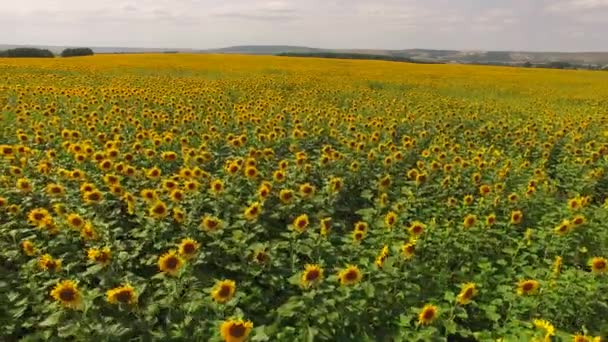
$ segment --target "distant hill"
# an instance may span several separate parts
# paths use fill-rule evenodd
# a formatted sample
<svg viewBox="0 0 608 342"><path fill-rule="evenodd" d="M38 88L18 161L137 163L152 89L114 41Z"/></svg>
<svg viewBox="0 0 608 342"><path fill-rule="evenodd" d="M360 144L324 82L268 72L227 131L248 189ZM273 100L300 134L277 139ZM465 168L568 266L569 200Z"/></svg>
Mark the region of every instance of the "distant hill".
<svg viewBox="0 0 608 342"><path fill-rule="evenodd" d="M152 48L108 47L91 47L95 53L202 53L227 54L273 55L288 54L316 54L323 53L346 54L357 54L381 56L385 56L395 59L407 59L422 62L459 63L517 65L525 63L540 64L564 62L579 65L608 66L608 52L537 52L515 51L495 51L412 49L393 50L387 49L329 49L284 45L243 45L212 49L186 49ZM0 45L0 50L4 50L19 47L35 47L47 49L58 55L64 49L70 46Z"/></svg>

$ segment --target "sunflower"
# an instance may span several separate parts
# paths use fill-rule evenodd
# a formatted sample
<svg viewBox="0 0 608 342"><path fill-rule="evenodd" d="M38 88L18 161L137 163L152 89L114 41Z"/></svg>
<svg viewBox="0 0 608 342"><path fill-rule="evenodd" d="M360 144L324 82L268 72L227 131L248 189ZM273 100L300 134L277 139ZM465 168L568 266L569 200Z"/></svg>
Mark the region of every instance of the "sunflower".
<svg viewBox="0 0 608 342"><path fill-rule="evenodd" d="M178 250L179 251L179 255L186 259L190 259L195 256L198 250L199 246L198 242L190 238L185 238L180 242Z"/></svg>
<svg viewBox="0 0 608 342"><path fill-rule="evenodd" d="M32 242L28 240L24 240L21 244L21 248L24 254L28 256L33 256L36 254L37 250L35 246Z"/></svg>
<svg viewBox="0 0 608 342"><path fill-rule="evenodd" d="M578 226L582 225L586 223L586 220L584 216L580 215L577 215L573 218L572 218L571 222L573 226Z"/></svg>
<svg viewBox="0 0 608 342"><path fill-rule="evenodd" d="M97 263L103 266L107 266L111 261L112 256L110 248L106 246L107 247L100 248L102 249L92 248L88 249L87 254L88 259L93 262Z"/></svg>
<svg viewBox="0 0 608 342"><path fill-rule="evenodd" d="M401 248L402 253L403 257L407 260L411 259L414 255L415 251L416 242L415 240L411 240L403 245Z"/></svg>
<svg viewBox="0 0 608 342"><path fill-rule="evenodd" d="M582 334L575 334L577 335L573 335L573 337L572 341L575 342L591 342L591 340L589 337Z"/></svg>
<svg viewBox="0 0 608 342"><path fill-rule="evenodd" d="M496 216L493 212L492 214L489 214L486 218L486 224L489 226L491 226L495 224L496 222Z"/></svg>
<svg viewBox="0 0 608 342"><path fill-rule="evenodd" d="M284 171L282 170L278 170L273 173L273 179L278 183L282 182L285 180L286 176Z"/></svg>
<svg viewBox="0 0 608 342"><path fill-rule="evenodd" d="M185 197L185 195L183 191L179 189L174 189L170 191L169 198L174 202L178 202L182 201Z"/></svg>
<svg viewBox="0 0 608 342"><path fill-rule="evenodd" d="M568 220L563 220L562 223L555 228L554 231L556 233L559 235L564 235L568 233L571 229L572 225L570 221Z"/></svg>
<svg viewBox="0 0 608 342"><path fill-rule="evenodd" d="M389 249L387 245L385 245L381 250L377 256L375 260L375 264L378 268L382 268L383 267L385 262L389 255Z"/></svg>
<svg viewBox="0 0 608 342"><path fill-rule="evenodd" d="M257 191L257 194L260 198L262 200L266 199L269 195L271 190L266 184L261 184Z"/></svg>
<svg viewBox="0 0 608 342"><path fill-rule="evenodd" d="M258 177L259 173L259 172L255 165L251 166L247 166L244 170L244 173L247 178L250 179L254 179Z"/></svg>
<svg viewBox="0 0 608 342"><path fill-rule="evenodd" d="M49 211L43 208L37 208L32 210L28 213L28 220L30 224L34 226L39 227L50 217Z"/></svg>
<svg viewBox="0 0 608 342"><path fill-rule="evenodd" d="M300 282L301 286L305 288L309 288L314 286L321 282L323 278L323 269L319 265L315 264L307 264L304 271L301 276Z"/></svg>
<svg viewBox="0 0 608 342"><path fill-rule="evenodd" d="M253 202L253 203L249 205L250 206L246 208L244 212L244 217L248 220L252 221L257 219L261 213L262 212L262 208L260 203L258 202Z"/></svg>
<svg viewBox="0 0 608 342"><path fill-rule="evenodd" d="M601 274L608 273L608 260L602 257L595 257L591 259L590 259L588 263L593 273L597 274Z"/></svg>
<svg viewBox="0 0 608 342"><path fill-rule="evenodd" d="M72 309L76 309L80 308L82 296L75 282L70 280L63 280L57 284L49 294L57 301L61 303L64 307Z"/></svg>
<svg viewBox="0 0 608 342"><path fill-rule="evenodd" d="M225 342L241 342L245 341L251 332L253 328L253 323L250 321L244 321L240 319L238 320L229 320L225 321L221 324L220 331L221 335Z"/></svg>
<svg viewBox="0 0 608 342"><path fill-rule="evenodd" d="M178 272L182 268L184 264L184 260L177 254L175 250L170 250L170 251L159 257L158 264L160 271L172 276L177 276Z"/></svg>
<svg viewBox="0 0 608 342"><path fill-rule="evenodd" d="M548 321L546 320L536 319L533 321L533 325L538 329L542 329L545 334L545 341L551 341L551 336L555 336L555 329L553 325Z"/></svg>
<svg viewBox="0 0 608 342"><path fill-rule="evenodd" d="M210 184L210 191L215 195L217 195L223 192L224 190L224 185L223 181L219 179L214 179Z"/></svg>
<svg viewBox="0 0 608 342"><path fill-rule="evenodd" d="M231 299L232 299L236 290L236 283L232 280L223 280L216 283L215 287L211 294L212 298L219 303L225 303Z"/></svg>
<svg viewBox="0 0 608 342"><path fill-rule="evenodd" d="M479 191L482 196L484 196L488 195L491 191L491 187L488 185L484 185L486 184L479 186Z"/></svg>
<svg viewBox="0 0 608 342"><path fill-rule="evenodd" d="M111 289L106 292L106 298L109 303L114 304L126 304L131 305L136 304L138 300L137 295L134 288L130 284L126 284L121 286Z"/></svg>
<svg viewBox="0 0 608 342"><path fill-rule="evenodd" d="M425 325L431 324L436 318L438 314L438 308L435 306L431 304L426 304L421 310L418 315L418 324Z"/></svg>
<svg viewBox="0 0 608 342"><path fill-rule="evenodd" d="M52 271L56 272L60 270L61 268L62 261L59 259L55 259L49 254L45 254L40 257L38 261L38 265L41 270L47 271Z"/></svg>
<svg viewBox="0 0 608 342"><path fill-rule="evenodd" d="M81 238L85 240L95 240L99 237L96 231L90 222L86 222L84 226L80 231Z"/></svg>
<svg viewBox="0 0 608 342"><path fill-rule="evenodd" d="M153 201L157 200L158 196L155 190L151 189L142 189L140 192L141 197L146 201L149 202L153 202Z"/></svg>
<svg viewBox="0 0 608 342"><path fill-rule="evenodd" d="M358 267L353 265L348 265L347 267L339 271L338 275L341 285L346 285L344 286L353 285L361 281L362 277L362 274Z"/></svg>
<svg viewBox="0 0 608 342"><path fill-rule="evenodd" d="M77 229L81 229L85 225L85 220L79 215L75 213L72 213L68 215L66 219L71 228Z"/></svg>
<svg viewBox="0 0 608 342"><path fill-rule="evenodd" d="M353 229L352 236L355 243L361 242L365 237L366 235L366 231L362 231L354 230Z"/></svg>
<svg viewBox="0 0 608 342"><path fill-rule="evenodd" d="M427 226L423 223L418 221L415 221L411 223L409 228L408 229L409 233L416 237L420 236L424 231L426 227Z"/></svg>
<svg viewBox="0 0 608 342"><path fill-rule="evenodd" d="M538 281L534 280L521 280L517 285L517 291L518 295L531 295L536 294L539 288L540 288L540 284Z"/></svg>
<svg viewBox="0 0 608 342"><path fill-rule="evenodd" d="M329 218L323 218L320 223L321 226L320 230L320 234L323 236L327 236L329 233L331 229L332 223L332 218L328 217Z"/></svg>
<svg viewBox="0 0 608 342"><path fill-rule="evenodd" d="M21 178L17 180L16 184L16 188L20 191L24 193L28 193L32 191L33 189L33 185L32 187L31 181L25 178Z"/></svg>
<svg viewBox="0 0 608 342"><path fill-rule="evenodd" d="M158 219L162 219L168 215L169 211L166 204L163 202L159 200L157 200L149 209L149 213L150 217Z"/></svg>
<svg viewBox="0 0 608 342"><path fill-rule="evenodd" d="M58 184L48 184L46 187L46 193L50 196L57 197L61 196L65 194L65 190L64 187Z"/></svg>
<svg viewBox="0 0 608 342"><path fill-rule="evenodd" d="M461 290L457 296L457 303L461 305L466 305L470 302L472 297L477 293L476 284L472 283L465 283L467 284L463 284Z"/></svg>
<svg viewBox="0 0 608 342"><path fill-rule="evenodd" d="M557 256L554 261L552 265L552 272L554 277L557 277L560 273L562 269L563 262L563 258L561 256Z"/></svg>
<svg viewBox="0 0 608 342"><path fill-rule="evenodd" d="M523 219L523 214L520 210L516 210L511 213L511 217L510 220L511 224L517 225L521 223Z"/></svg>
<svg viewBox="0 0 608 342"><path fill-rule="evenodd" d="M464 195L463 203L466 205L471 205L474 201L474 197L471 195L466 195L465 197Z"/></svg>
<svg viewBox="0 0 608 342"><path fill-rule="evenodd" d="M384 220L385 225L389 228L391 228L396 224L397 220L397 215L395 212L391 211L390 211L385 215Z"/></svg>
<svg viewBox="0 0 608 342"><path fill-rule="evenodd" d="M576 197L568 200L568 208L575 211L581 208L582 208L583 204L582 205L582 200L580 197Z"/></svg>
<svg viewBox="0 0 608 342"><path fill-rule="evenodd" d="M83 199L86 204L96 204L102 201L103 199L103 194L99 191L95 189L94 190L87 192L86 191L83 195Z"/></svg>
<svg viewBox="0 0 608 342"><path fill-rule="evenodd" d="M158 167L153 167L146 172L146 176L151 179L157 179L161 176L162 172Z"/></svg>
<svg viewBox="0 0 608 342"><path fill-rule="evenodd" d="M291 202L294 196L293 191L288 189L281 189L279 193L279 199L280 199L282 203L287 204Z"/></svg>
<svg viewBox="0 0 608 342"><path fill-rule="evenodd" d="M477 219L475 215L471 214L470 214L466 216L464 220L464 227L466 228L470 228L475 224Z"/></svg>
<svg viewBox="0 0 608 342"><path fill-rule="evenodd" d="M342 178L336 177L331 177L329 181L329 187L330 193L334 194L340 192L343 186L343 182Z"/></svg>
<svg viewBox="0 0 608 342"><path fill-rule="evenodd" d="M309 219L307 214L302 214L294 219L292 225L295 230L300 233L304 232L308 226L309 224Z"/></svg>
<svg viewBox="0 0 608 342"><path fill-rule="evenodd" d="M206 214L201 221L200 227L206 231L211 232L217 230L221 228L222 223L220 219L214 216L207 215Z"/></svg>

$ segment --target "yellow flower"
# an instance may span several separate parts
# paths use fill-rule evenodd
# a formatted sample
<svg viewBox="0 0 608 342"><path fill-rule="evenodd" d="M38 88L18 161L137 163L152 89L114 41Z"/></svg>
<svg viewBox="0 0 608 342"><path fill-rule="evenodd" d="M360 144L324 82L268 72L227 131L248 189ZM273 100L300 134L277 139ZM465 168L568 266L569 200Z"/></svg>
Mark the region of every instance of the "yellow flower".
<svg viewBox="0 0 608 342"><path fill-rule="evenodd" d="M595 257L589 260L589 265L593 273L598 274L608 273L608 261L606 258L600 257Z"/></svg>
<svg viewBox="0 0 608 342"><path fill-rule="evenodd" d="M279 193L279 199L280 199L282 203L287 204L291 202L294 196L292 191L288 189L281 189Z"/></svg>
<svg viewBox="0 0 608 342"><path fill-rule="evenodd" d="M383 267L385 262L389 255L389 250L388 245L385 245L381 250L377 256L375 260L375 264L378 268L382 268Z"/></svg>
<svg viewBox="0 0 608 342"><path fill-rule="evenodd" d="M332 220L329 216L328 218L323 218L320 223L321 225L320 231L320 235L325 236L327 236L329 233L331 229L332 224Z"/></svg>
<svg viewBox="0 0 608 342"><path fill-rule="evenodd" d="M180 270L184 264L184 260L177 254L175 250L170 250L170 251L159 257L158 264L160 271L172 276L177 276Z"/></svg>
<svg viewBox="0 0 608 342"><path fill-rule="evenodd" d="M225 342L241 342L245 341L251 332L253 328L253 323L250 321L244 321L240 319L238 320L229 320L225 321L221 324L220 331L221 335Z"/></svg>
<svg viewBox="0 0 608 342"><path fill-rule="evenodd" d="M106 293L106 297L108 302L112 304L126 304L131 305L136 304L138 300L137 295L134 288L131 285L127 284L108 290Z"/></svg>
<svg viewBox="0 0 608 342"><path fill-rule="evenodd" d="M305 231L309 224L309 220L308 215L304 214L302 214L294 219L292 226L297 232L301 233Z"/></svg>
<svg viewBox="0 0 608 342"><path fill-rule="evenodd" d="M569 232L572 226L571 222L568 220L563 220L561 224L557 226L554 230L558 235L564 235Z"/></svg>
<svg viewBox="0 0 608 342"><path fill-rule="evenodd" d="M44 254L39 258L38 263L40 269L45 270L52 271L56 272L60 270L61 268L62 261L59 259L54 259L51 255L47 254Z"/></svg>
<svg viewBox="0 0 608 342"><path fill-rule="evenodd" d="M314 286L321 282L323 278L323 269L319 265L315 264L307 264L303 273L301 277L300 283L302 287L307 288Z"/></svg>
<svg viewBox="0 0 608 342"><path fill-rule="evenodd" d="M428 325L432 323L436 318L438 314L438 308L435 306L430 304L426 304L421 310L418 315L418 324L424 325Z"/></svg>
<svg viewBox="0 0 608 342"><path fill-rule="evenodd" d="M475 215L471 214L469 214L465 217L464 222L464 227L466 228L470 228L475 224L477 219Z"/></svg>
<svg viewBox="0 0 608 342"><path fill-rule="evenodd" d="M461 305L466 305L470 302L472 297L477 293L476 284L472 283L465 283L467 284L463 284L460 292L457 296L457 303Z"/></svg>
<svg viewBox="0 0 608 342"><path fill-rule="evenodd" d="M50 218L50 214L49 214L48 210L47 210L43 208L38 208L31 210L28 214L28 220L31 226L32 225L38 227L40 227L44 222Z"/></svg>
<svg viewBox="0 0 608 342"><path fill-rule="evenodd" d="M397 215L395 212L391 211L385 215L384 220L385 225L389 228L391 228L396 224L397 220Z"/></svg>
<svg viewBox="0 0 608 342"><path fill-rule="evenodd" d="M517 287L517 293L520 295L535 295L540 287L540 283L538 281L534 280L523 280L518 283Z"/></svg>
<svg viewBox="0 0 608 342"><path fill-rule="evenodd" d="M78 309L80 308L82 296L75 282L70 280L63 280L57 284L49 294L57 301L61 303L64 307L72 309Z"/></svg>
<svg viewBox="0 0 608 342"><path fill-rule="evenodd" d="M523 219L523 214L521 211L517 210L518 211L514 211L511 213L511 217L510 221L512 225L513 224L517 225L521 223Z"/></svg>
<svg viewBox="0 0 608 342"><path fill-rule="evenodd" d="M189 259L195 256L198 250L199 246L198 242L190 238L185 238L180 242L179 246L178 251L179 249L179 255L185 258L185 259Z"/></svg>
<svg viewBox="0 0 608 342"><path fill-rule="evenodd" d="M33 256L35 255L37 251L36 248L32 242L28 240L24 240L21 244L21 247L24 254L28 256Z"/></svg>
<svg viewBox="0 0 608 342"><path fill-rule="evenodd" d="M236 290L236 283L232 280L224 280L217 283L214 289L211 294L214 300L219 303L225 303L233 297Z"/></svg>
<svg viewBox="0 0 608 342"><path fill-rule="evenodd" d="M80 229L84 226L85 222L83 218L79 215L75 213L72 213L67 216L67 221L70 226L75 229Z"/></svg>
<svg viewBox="0 0 608 342"><path fill-rule="evenodd" d="M88 259L93 262L101 264L102 266L106 266L110 263L111 259L111 251L109 247L104 247L100 249L94 248L90 248L87 252Z"/></svg>
<svg viewBox="0 0 608 342"><path fill-rule="evenodd" d="M250 206L246 208L244 212L244 216L247 220L252 221L257 219L261 213L262 212L262 208L260 203L258 202L253 202Z"/></svg>
<svg viewBox="0 0 608 342"><path fill-rule="evenodd" d="M411 259L414 255L415 251L416 242L415 240L411 240L403 245L401 249L403 257L407 260Z"/></svg>
<svg viewBox="0 0 608 342"><path fill-rule="evenodd" d="M420 236L424 231L426 227L426 225L421 222L417 221L415 221L411 223L409 228L408 229L409 233L416 237Z"/></svg>
<svg viewBox="0 0 608 342"><path fill-rule="evenodd" d="M553 325L548 321L547 320L535 319L533 322L534 326L538 329L540 329L544 331L545 335L545 339L546 341L550 341L551 337L555 335L555 329Z"/></svg>
<svg viewBox="0 0 608 342"><path fill-rule="evenodd" d="M153 218L160 219L161 219L167 216L169 212L167 207L165 203L159 200L158 199L149 209L149 216Z"/></svg>
<svg viewBox="0 0 608 342"><path fill-rule="evenodd" d="M341 285L349 286L347 285L353 285L361 281L362 277L362 274L358 267L353 265L348 265L347 267L341 270L338 274L338 275Z"/></svg>
<svg viewBox="0 0 608 342"><path fill-rule="evenodd" d="M33 189L33 187L30 181L31 180L29 180L25 178L21 178L17 180L16 184L16 188L20 191L24 193L28 193L32 191Z"/></svg>
<svg viewBox="0 0 608 342"><path fill-rule="evenodd" d="M219 179L214 179L210 184L210 189L213 194L217 195L223 192L224 190L224 185L223 181Z"/></svg>

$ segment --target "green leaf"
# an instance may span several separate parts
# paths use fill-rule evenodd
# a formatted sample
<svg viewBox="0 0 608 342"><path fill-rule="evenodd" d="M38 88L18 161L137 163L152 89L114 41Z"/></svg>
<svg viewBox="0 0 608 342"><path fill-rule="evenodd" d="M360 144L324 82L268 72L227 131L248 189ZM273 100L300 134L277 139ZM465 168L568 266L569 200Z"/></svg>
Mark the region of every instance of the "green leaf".
<svg viewBox="0 0 608 342"><path fill-rule="evenodd" d="M63 313L62 311L56 311L41 322L39 324L40 327L48 327L57 325Z"/></svg>

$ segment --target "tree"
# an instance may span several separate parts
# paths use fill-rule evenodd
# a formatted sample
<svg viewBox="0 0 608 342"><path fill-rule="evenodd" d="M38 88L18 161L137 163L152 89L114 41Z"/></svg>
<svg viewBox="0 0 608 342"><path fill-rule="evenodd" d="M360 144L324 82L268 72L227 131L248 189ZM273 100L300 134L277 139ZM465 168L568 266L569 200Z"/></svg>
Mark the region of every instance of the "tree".
<svg viewBox="0 0 608 342"><path fill-rule="evenodd" d="M0 57L19 58L27 57L38 58L53 58L54 56L52 52L46 49L30 48L15 48L4 51L0 52Z"/></svg>
<svg viewBox="0 0 608 342"><path fill-rule="evenodd" d="M89 48L67 48L62 51L61 56L64 57L85 56L89 56L94 54L94 52Z"/></svg>

